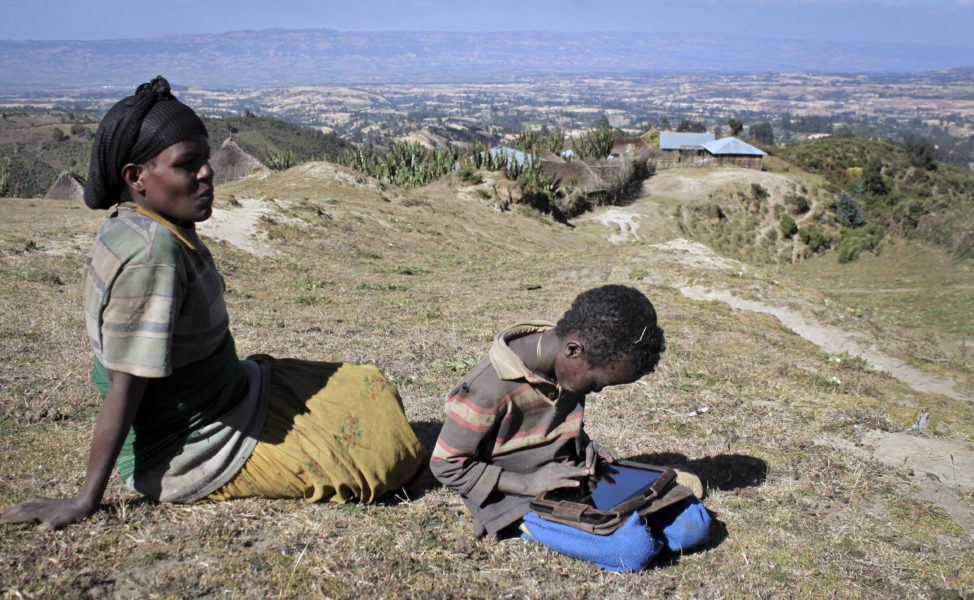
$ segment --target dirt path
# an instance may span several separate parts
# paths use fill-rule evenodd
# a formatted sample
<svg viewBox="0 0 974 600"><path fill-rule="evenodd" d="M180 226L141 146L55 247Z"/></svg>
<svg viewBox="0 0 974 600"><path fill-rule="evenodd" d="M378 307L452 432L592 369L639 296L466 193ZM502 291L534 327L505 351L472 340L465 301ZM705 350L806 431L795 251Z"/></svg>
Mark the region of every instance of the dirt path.
<svg viewBox="0 0 974 600"><path fill-rule="evenodd" d="M607 226L614 226L618 227L619 231L609 235L608 240L613 243L633 241L640 239L638 233L641 216L638 211L628 208L613 207L606 210L593 217L593 219Z"/></svg>
<svg viewBox="0 0 974 600"><path fill-rule="evenodd" d="M699 285L679 288L684 296L698 300L721 301L734 308L767 314L774 316L784 325L802 337L814 343L830 354L839 354L843 352L863 358L873 367L898 379L917 391L938 393L963 401L972 400L956 391L954 382L925 373L908 365L901 360L889 356L878 350L874 344L863 342L852 334L837 327L821 324L803 314L779 307L772 306L756 301L738 298L726 290L716 290L704 288Z"/></svg>
<svg viewBox="0 0 974 600"><path fill-rule="evenodd" d="M875 460L890 467L914 486L916 497L942 507L956 524L963 529L970 540L974 541L974 508L971 503L974 486L974 447L965 440L927 437L922 431L898 432L868 430L856 441L830 435L817 439L816 443L833 447L859 457ZM736 309L773 315L786 327L832 354L845 352L865 359L870 365L887 373L919 391L938 393L963 401L974 402L956 390L954 382L925 373L883 353L874 344L838 327L821 324L806 314L758 301L735 297L730 290L696 285L683 285L678 288L684 296L698 300L723 302ZM739 269L740 265L716 255L705 246L688 240L672 240L655 248L689 267L700 269Z"/></svg>
<svg viewBox="0 0 974 600"><path fill-rule="evenodd" d="M269 256L273 254L266 244L262 242L262 234L256 226L261 217L276 214L276 208L273 203L253 198L243 198L238 200L239 206L226 206L213 211L211 218L206 221L197 224L197 230L202 235L223 240L241 249L258 256Z"/></svg>
<svg viewBox="0 0 974 600"><path fill-rule="evenodd" d="M830 446L860 457L874 459L895 469L920 491L916 495L921 499L943 507L955 523L964 529L970 539L974 542L974 510L971 503L974 486L974 451L955 440L924 437L905 432L887 432L873 430L865 432L858 444L834 435L817 439L816 443Z"/></svg>

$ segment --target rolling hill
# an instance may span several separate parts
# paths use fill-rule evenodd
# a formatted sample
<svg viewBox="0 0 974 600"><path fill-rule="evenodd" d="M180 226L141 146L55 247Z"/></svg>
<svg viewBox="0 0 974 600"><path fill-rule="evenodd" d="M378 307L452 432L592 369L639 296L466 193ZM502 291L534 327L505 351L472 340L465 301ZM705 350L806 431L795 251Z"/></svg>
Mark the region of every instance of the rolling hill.
<svg viewBox="0 0 974 600"><path fill-rule="evenodd" d="M627 32L430 32L414 31L346 32L323 30L287 30L233 31L218 35L189 35L139 39L90 41L0 41L0 84L8 89L27 90L121 85L125 90L154 73L164 73L172 80L188 85L218 88L394 82L471 82L559 74L624 74L662 72L744 72L901 73L942 70L974 65L974 49L917 44L818 41L700 34Z"/></svg>
<svg viewBox="0 0 974 600"><path fill-rule="evenodd" d="M704 502L716 518L711 543L701 552L660 557L654 569L634 574L609 574L524 541L472 540L460 499L426 479L379 505L317 505L291 501L253 500L181 506L148 504L113 480L102 509L87 522L58 533L39 533L29 526L5 527L0 538L0 577L11 594L38 597L143 597L149 592L169 597L494 597L510 594L529 597L905 597L962 598L974 591L974 479L974 376L965 350L827 296L770 262L747 263L687 239L677 209L684 194L705 205L708 182L680 173L648 182L624 228L607 207L563 226L517 204L505 212L453 176L414 190L399 189L330 163L311 162L280 172L261 174L220 187L214 219L199 226L223 273L238 352L375 363L397 384L412 424L428 448L436 440L446 390L484 353L498 328L525 317L557 318L580 290L604 283L623 283L644 290L657 306L669 346L657 372L631 385L607 389L589 399L586 429L626 457L688 468L700 474L710 492ZM2 199L0 205L0 300L7 316L0 324L0 506L33 494L64 495L78 489L99 398L86 380L90 362L81 313L80 266L103 214L64 202ZM758 182L775 202L801 175L732 170L717 187L748 192ZM972 275L941 250L926 246L944 264L970 285ZM894 256L900 272L922 272L930 262L910 264L910 252Z"/></svg>

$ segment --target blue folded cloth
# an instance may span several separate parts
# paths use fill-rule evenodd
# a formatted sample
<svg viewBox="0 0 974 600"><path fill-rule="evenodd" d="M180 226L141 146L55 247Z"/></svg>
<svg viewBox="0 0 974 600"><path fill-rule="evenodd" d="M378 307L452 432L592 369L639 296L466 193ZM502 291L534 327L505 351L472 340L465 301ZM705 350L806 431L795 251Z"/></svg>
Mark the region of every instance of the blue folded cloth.
<svg viewBox="0 0 974 600"><path fill-rule="evenodd" d="M610 571L635 571L644 568L664 547L677 553L707 542L711 522L710 515L695 496L649 516L645 523L635 511L618 530L608 535L596 535L568 525L545 520L533 512L526 513L520 526L522 538L536 541L565 555L586 560Z"/></svg>
<svg viewBox="0 0 974 600"><path fill-rule="evenodd" d="M696 497L692 497L651 515L646 519L647 524L654 534L665 539L668 549L674 552L680 552L697 546L708 541L711 522L709 513Z"/></svg>
<svg viewBox="0 0 974 600"><path fill-rule="evenodd" d="M529 512L523 519L521 526L522 538L536 541L566 555L591 562L605 569L613 571L633 571L643 569L664 547L664 542L656 537L642 522L638 514L634 513L618 530L608 535L597 535L566 525L545 520L533 512Z"/></svg>

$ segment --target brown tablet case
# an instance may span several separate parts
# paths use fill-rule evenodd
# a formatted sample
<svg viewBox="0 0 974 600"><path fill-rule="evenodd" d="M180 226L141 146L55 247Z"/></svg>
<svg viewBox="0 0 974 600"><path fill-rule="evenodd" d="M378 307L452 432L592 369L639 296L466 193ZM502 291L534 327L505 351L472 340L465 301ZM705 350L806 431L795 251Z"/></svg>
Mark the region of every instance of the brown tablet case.
<svg viewBox="0 0 974 600"><path fill-rule="evenodd" d="M619 460L617 464L630 467L660 472L659 476L648 491L620 503L607 510L600 510L588 503L549 497L555 490L540 494L531 501L531 509L543 519L571 526L594 534L605 535L613 533L635 512L644 517L661 510L692 496L693 492L689 488L675 483L676 474L673 469L624 460Z"/></svg>

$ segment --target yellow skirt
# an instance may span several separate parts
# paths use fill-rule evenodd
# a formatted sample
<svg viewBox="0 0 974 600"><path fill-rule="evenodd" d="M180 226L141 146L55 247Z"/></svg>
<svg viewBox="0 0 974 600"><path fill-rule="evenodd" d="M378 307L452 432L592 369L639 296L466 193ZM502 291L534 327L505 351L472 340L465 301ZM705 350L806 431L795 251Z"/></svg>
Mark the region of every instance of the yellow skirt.
<svg viewBox="0 0 974 600"><path fill-rule="evenodd" d="M352 501L373 502L385 493L403 486L427 464L428 458L406 418L398 392L375 366L277 359L263 354L249 357L270 364L272 374L268 412L265 424L253 453L240 472L229 482L208 496L212 500L249 497L302 498L310 502L325 500L340 503Z"/></svg>

